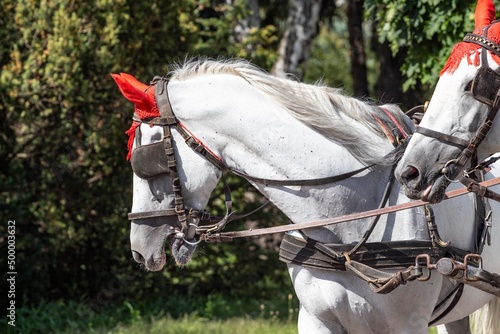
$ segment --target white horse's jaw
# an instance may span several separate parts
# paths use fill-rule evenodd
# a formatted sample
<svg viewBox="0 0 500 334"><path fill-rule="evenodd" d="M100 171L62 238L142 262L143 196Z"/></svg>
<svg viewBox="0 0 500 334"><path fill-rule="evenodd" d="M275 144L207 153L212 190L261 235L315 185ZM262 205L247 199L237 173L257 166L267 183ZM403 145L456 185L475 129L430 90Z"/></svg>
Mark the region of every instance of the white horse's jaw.
<svg viewBox="0 0 500 334"><path fill-rule="evenodd" d="M131 222L131 236L130 238L131 248L134 260L143 266L147 271L157 271L162 270L166 262L166 256L165 249L167 240L172 239L177 229L168 224L165 224L165 219L178 219L175 217L147 219ZM187 258L185 249L181 256L177 259L175 254L179 254L178 249L183 249L181 245L170 240L170 247L175 259L178 264L184 265L188 262L182 263L183 259ZM176 252L174 255L174 244ZM188 246L187 250L192 250Z"/></svg>
<svg viewBox="0 0 500 334"><path fill-rule="evenodd" d="M171 253L177 265L182 267L188 264L192 257L196 248L196 245L192 245L187 243L180 239L175 238L171 238L170 245Z"/></svg>

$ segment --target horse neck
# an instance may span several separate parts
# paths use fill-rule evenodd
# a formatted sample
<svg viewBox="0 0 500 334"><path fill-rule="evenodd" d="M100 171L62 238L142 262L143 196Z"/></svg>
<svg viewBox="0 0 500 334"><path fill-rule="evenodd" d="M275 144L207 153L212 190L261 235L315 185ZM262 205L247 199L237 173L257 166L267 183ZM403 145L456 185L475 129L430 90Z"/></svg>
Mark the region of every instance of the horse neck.
<svg viewBox="0 0 500 334"><path fill-rule="evenodd" d="M227 165L255 177L271 179L307 179L322 178L350 172L365 165L355 159L349 151L340 145L334 143L294 118L271 98L251 86L241 78L229 75L215 75L179 82L173 81L169 89L172 105L177 116L204 144L221 156ZM323 219L376 208L380 200L390 173L390 167L378 167L342 181L320 186L268 187L259 183L252 184L295 223ZM364 232L365 221L348 223L337 226L308 230L308 234L325 242L350 242L359 239ZM388 219L384 217L374 235L378 240L395 239L394 218ZM390 199L391 204L407 200L396 184ZM392 150L392 145L386 140L373 135L373 140L380 142L379 149L388 153ZM414 224L414 211L408 210L394 215ZM359 124L345 124L358 133L370 134Z"/></svg>

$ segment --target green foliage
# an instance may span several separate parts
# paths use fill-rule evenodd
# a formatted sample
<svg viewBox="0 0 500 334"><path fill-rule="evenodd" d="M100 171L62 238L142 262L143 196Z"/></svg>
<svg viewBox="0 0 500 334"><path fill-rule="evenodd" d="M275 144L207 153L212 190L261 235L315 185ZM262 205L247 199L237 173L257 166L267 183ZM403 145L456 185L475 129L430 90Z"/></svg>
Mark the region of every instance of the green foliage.
<svg viewBox="0 0 500 334"><path fill-rule="evenodd" d="M398 1L386 0L368 0L365 4L367 11L367 17L373 18L377 23L377 28L380 42L388 41L394 55L398 55L405 58L402 71L407 79L403 87L405 91L416 86L418 83L433 84L437 81L439 73L447 59L453 45L459 42L467 32L471 32L474 28L473 12L475 7L475 2L460 0L445 1L441 0L423 0L419 1L407 0Z"/></svg>
<svg viewBox="0 0 500 334"><path fill-rule="evenodd" d="M195 304L196 311L208 317L218 316L221 309L229 315L234 304L225 304L226 296L236 300L277 300L293 291L284 265L278 261L276 237L242 240L222 245L203 245L187 268L178 268L170 260L162 273L143 272L130 257L128 213L132 197L132 180L130 167L125 160L127 138L123 133L129 127L133 108L120 94L109 74L115 72L128 72L147 83L154 75L167 73L169 64L191 56L228 57L245 57L268 71L272 68L286 19L287 3L279 0L260 0L260 26L251 27L241 40L235 37L233 29L251 13L244 0L236 0L232 6L223 1L182 1L78 0L28 1L4 0L0 9L0 63L2 67L0 78L0 209L3 220L16 220L16 306L34 306L20 309L19 319L32 310L48 317L44 322L51 324L53 311L42 301L83 300L76 312L84 315L88 312L105 313L116 304L120 313L139 322L145 321L145 313L131 302L159 296L172 297L176 306L192 302L188 297L220 293L224 298L215 297L203 303ZM468 27L463 2L455 1L451 6L428 1L396 3L384 0L375 0L367 2L380 24L381 39L390 41L394 52L408 51L407 66L408 86L418 80L431 81L447 52L439 43L453 44ZM312 61L308 66L308 82L322 77L331 85L349 87L347 76L347 45L341 25L334 24L334 30L326 24L315 44ZM240 212L252 211L264 200L245 180L228 177L236 209ZM230 228L238 229L259 222L261 227L286 223L286 218L272 206L251 217L252 221L238 222ZM224 214L222 188L214 192L210 209L215 214ZM0 263L6 263L5 223L0 226ZM62 302L57 314L68 305ZM8 299L1 298L1 308ZM330 3L327 13L334 11Z"/></svg>
<svg viewBox="0 0 500 334"><path fill-rule="evenodd" d="M251 33L248 41L238 44L229 44L232 22L244 16L247 10L240 1L234 6L212 4L207 1L151 1L103 0L81 1L58 0L37 2L5 0L0 10L2 71L0 77L1 134L0 139L0 195L2 218L16 221L17 306L36 304L43 299L50 300L84 298L86 303L98 311L132 297L140 299L174 291L187 294L206 294L210 291L224 291L235 296L264 294L281 289L291 291L284 265L278 261L275 249L262 249L249 240L229 245L206 246L187 269L177 268L170 262L162 273L144 273L131 259L128 237L130 226L126 215L131 205L131 170L125 159L127 138L123 133L129 126L133 108L120 94L108 73L128 71L147 83L154 75L166 73L168 64L193 54L216 56L220 54L247 55L241 49L248 43L260 43L255 52L262 66L267 66L277 40L275 27L270 24ZM235 200L242 201L249 186L239 180L230 180L235 189ZM0 262L5 264L6 243L1 239ZM245 200L237 209L255 206L260 201L257 197L254 202ZM268 209L261 217L277 214L275 209ZM5 224L1 224L0 233L5 233Z"/></svg>
<svg viewBox="0 0 500 334"><path fill-rule="evenodd" d="M207 0L201 1L190 0L185 2L186 6L179 14L179 22L182 33L181 40L189 46L188 53L196 55L200 54L214 58L227 57L236 57L250 59L256 64L266 69L270 69L277 58L276 50L279 43L278 32L274 22L260 27L250 27L248 34L241 40L236 39L233 32L236 26L251 13L245 0L235 0L231 6L224 2L217 4L217 2ZM263 22L267 21L265 16Z"/></svg>
<svg viewBox="0 0 500 334"><path fill-rule="evenodd" d="M341 88L347 92L352 93L352 78L350 77L349 50L347 39L347 29L345 25L339 22L333 22L334 28L322 26L319 34L312 47L311 58L308 62L306 67L304 81L309 82L314 82L321 78L322 82L329 86Z"/></svg>

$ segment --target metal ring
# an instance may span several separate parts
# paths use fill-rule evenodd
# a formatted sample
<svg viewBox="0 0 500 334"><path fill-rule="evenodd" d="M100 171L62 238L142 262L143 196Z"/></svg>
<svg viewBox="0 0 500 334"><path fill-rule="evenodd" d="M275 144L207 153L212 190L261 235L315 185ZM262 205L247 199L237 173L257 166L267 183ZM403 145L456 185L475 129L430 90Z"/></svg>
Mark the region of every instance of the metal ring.
<svg viewBox="0 0 500 334"><path fill-rule="evenodd" d="M188 241L188 240L184 238L182 239L183 241L184 242L192 246L195 246L201 243L202 241L202 239L200 239L196 241L195 237L194 239L193 237L194 242Z"/></svg>
<svg viewBox="0 0 500 334"><path fill-rule="evenodd" d="M458 182L458 175L456 179L452 179L447 175L449 172L448 166L451 164L457 164L457 159L452 159L447 162L441 170L441 174L445 177L445 179L452 183L454 182Z"/></svg>

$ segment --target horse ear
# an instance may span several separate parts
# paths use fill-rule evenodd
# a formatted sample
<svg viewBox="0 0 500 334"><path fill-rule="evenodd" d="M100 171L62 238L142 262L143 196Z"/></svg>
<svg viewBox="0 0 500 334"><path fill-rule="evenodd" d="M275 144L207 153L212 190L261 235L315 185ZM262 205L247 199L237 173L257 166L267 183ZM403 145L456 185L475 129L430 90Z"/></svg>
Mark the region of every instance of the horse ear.
<svg viewBox="0 0 500 334"><path fill-rule="evenodd" d="M111 74L123 95L131 102L135 104L138 109L145 110L151 110L153 106L152 102L148 96L144 91L148 86L140 82L132 76L124 73L118 74Z"/></svg>
<svg viewBox="0 0 500 334"><path fill-rule="evenodd" d="M129 74L125 73L120 73L120 76L124 78L133 86L137 89L144 91L148 88L148 85L145 84L139 81L133 76Z"/></svg>
<svg viewBox="0 0 500 334"><path fill-rule="evenodd" d="M478 0L475 13L475 28L478 29L490 25L493 20L495 20L496 13L495 11L495 7L492 0Z"/></svg>

